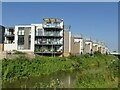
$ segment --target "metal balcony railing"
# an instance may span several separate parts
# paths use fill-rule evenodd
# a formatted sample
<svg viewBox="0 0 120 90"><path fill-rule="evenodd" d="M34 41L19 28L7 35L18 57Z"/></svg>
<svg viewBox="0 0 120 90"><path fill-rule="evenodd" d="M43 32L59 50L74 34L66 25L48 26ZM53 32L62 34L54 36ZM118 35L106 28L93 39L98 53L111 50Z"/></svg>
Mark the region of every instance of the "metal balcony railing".
<svg viewBox="0 0 120 90"><path fill-rule="evenodd" d="M63 45L63 42L59 42L47 41L37 41L39 42L35 41L35 45L36 44L40 45L38 44L50 45Z"/></svg>
<svg viewBox="0 0 120 90"><path fill-rule="evenodd" d="M14 36L14 34L6 33L5 32L5 36Z"/></svg>
<svg viewBox="0 0 120 90"><path fill-rule="evenodd" d="M43 27L46 28L63 28L59 25L61 24L43 24Z"/></svg>
<svg viewBox="0 0 120 90"><path fill-rule="evenodd" d="M36 47L35 52L44 53L58 53L63 52L63 50L59 50L49 49L37 49Z"/></svg>

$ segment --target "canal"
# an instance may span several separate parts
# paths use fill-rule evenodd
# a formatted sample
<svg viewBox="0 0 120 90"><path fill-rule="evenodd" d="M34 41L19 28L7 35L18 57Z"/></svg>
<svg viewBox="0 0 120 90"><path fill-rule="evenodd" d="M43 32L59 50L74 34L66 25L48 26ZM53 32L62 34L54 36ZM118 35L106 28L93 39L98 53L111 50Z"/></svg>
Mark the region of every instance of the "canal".
<svg viewBox="0 0 120 90"><path fill-rule="evenodd" d="M55 80L59 81L59 83L63 86L61 87L68 88L74 88L76 77L79 75L80 71L81 70L74 70L72 71L62 71L48 75L44 75L33 77L32 76L27 79L14 80L14 82L9 82L3 83L3 88L34 88L37 84L37 87L40 87L40 83L46 85L50 83L50 82L54 80L57 81Z"/></svg>

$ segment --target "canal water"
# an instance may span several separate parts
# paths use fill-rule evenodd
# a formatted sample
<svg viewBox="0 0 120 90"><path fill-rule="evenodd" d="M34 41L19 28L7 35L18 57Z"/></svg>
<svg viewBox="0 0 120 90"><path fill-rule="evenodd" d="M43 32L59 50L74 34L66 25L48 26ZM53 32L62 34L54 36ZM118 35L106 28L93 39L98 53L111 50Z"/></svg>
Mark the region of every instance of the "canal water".
<svg viewBox="0 0 120 90"><path fill-rule="evenodd" d="M13 82L8 82L3 84L3 88L32 88L36 85L34 84L45 83L46 84L52 81L53 80L59 80L60 84L61 82L65 89L66 88L74 88L76 77L79 75L80 71L81 70L74 70L72 71L62 71L48 75L39 76L33 77L27 78L29 79L24 79L16 80Z"/></svg>

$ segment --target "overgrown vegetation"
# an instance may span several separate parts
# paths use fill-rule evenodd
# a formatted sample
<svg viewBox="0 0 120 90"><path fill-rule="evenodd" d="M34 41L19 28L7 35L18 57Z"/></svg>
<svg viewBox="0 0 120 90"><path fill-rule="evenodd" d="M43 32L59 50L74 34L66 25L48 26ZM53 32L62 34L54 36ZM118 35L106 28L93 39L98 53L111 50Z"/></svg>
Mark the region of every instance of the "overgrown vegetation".
<svg viewBox="0 0 120 90"><path fill-rule="evenodd" d="M113 88L118 88L118 78L119 74L118 71L118 65L119 59L117 57L110 55L103 55L99 53L96 53L93 57L89 57L88 55L82 58L83 59L85 60L82 61L82 65L84 68L83 72L78 76L77 77L75 84L76 87L83 88L111 88L115 87Z"/></svg>
<svg viewBox="0 0 120 90"><path fill-rule="evenodd" d="M7 54L13 54L22 55L27 54L25 52L17 51L18 50L15 50L7 52Z"/></svg>
<svg viewBox="0 0 120 90"><path fill-rule="evenodd" d="M12 60L10 59L3 59L2 64L2 76L3 82L12 81L13 81L16 79L26 78L26 79L30 77L28 76L34 76L47 75L60 71L65 71L69 70L80 69L80 74L77 78L75 82L75 87L84 88L93 88L97 87L101 88L106 87L117 87L118 79L118 61L117 57L110 55L103 55L99 53L96 53L92 56L88 54L79 56L70 56L66 58L64 57L43 57L31 59L24 57L23 56ZM45 85L45 84L42 86L55 87L56 85L51 86L51 81L49 85ZM41 82L39 86L42 85ZM55 80L54 82L56 82ZM52 82L53 84L53 81Z"/></svg>
<svg viewBox="0 0 120 90"><path fill-rule="evenodd" d="M54 57L56 58L50 57L43 57L39 58L29 59L25 57L20 57L13 60L9 59L4 59L3 61L2 68L3 70L2 75L3 81L13 80L15 78L19 79L20 78L26 78L32 75L32 76L36 76L43 75L47 74L47 75L58 71L62 71L71 70L77 68L79 68L79 64L76 62L72 60L72 62L70 59L59 57Z"/></svg>

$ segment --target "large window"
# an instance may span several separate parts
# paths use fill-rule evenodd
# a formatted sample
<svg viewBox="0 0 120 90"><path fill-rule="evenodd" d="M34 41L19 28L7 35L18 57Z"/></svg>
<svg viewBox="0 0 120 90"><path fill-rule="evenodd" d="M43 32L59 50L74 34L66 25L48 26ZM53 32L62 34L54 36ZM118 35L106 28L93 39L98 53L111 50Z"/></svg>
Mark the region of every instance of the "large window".
<svg viewBox="0 0 120 90"><path fill-rule="evenodd" d="M19 27L18 30L18 35L24 35L24 27Z"/></svg>
<svg viewBox="0 0 120 90"><path fill-rule="evenodd" d="M36 36L43 36L43 29L39 28L36 30Z"/></svg>
<svg viewBox="0 0 120 90"><path fill-rule="evenodd" d="M31 45L31 36L30 34L28 39L29 39L28 45L28 49L30 49Z"/></svg>
<svg viewBox="0 0 120 90"><path fill-rule="evenodd" d="M18 39L18 49L20 50L24 49L24 36L19 36Z"/></svg>
<svg viewBox="0 0 120 90"><path fill-rule="evenodd" d="M27 49L31 49L31 27L18 27L18 49L21 50Z"/></svg>

